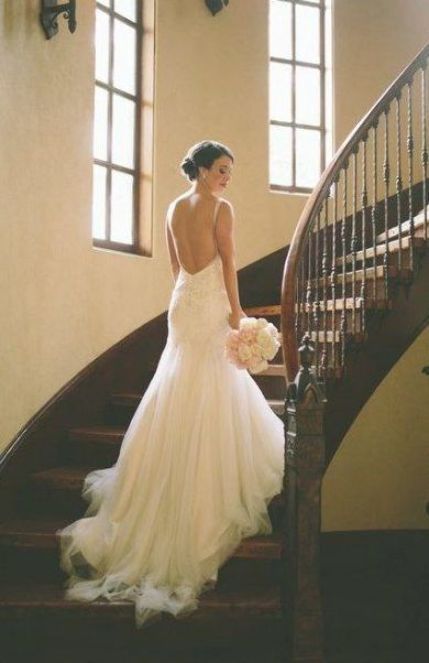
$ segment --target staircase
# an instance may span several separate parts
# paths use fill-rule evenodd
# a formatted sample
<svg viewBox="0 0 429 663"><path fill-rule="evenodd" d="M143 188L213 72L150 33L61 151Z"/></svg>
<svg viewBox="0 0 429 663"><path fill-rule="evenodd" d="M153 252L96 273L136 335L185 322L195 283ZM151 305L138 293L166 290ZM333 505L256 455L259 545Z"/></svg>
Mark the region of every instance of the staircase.
<svg viewBox="0 0 429 663"><path fill-rule="evenodd" d="M84 513L80 490L87 471L115 463L126 427L151 377L165 339L165 318L149 328L144 344L140 333L114 348L108 371L105 357L76 380L23 430L0 463L2 482L0 486L0 553L1 571L0 608L2 643L18 646L22 626L58 639L58 650L63 652L62 637L78 635L95 646L94 632L105 642L111 635L112 661L118 654L114 644L136 640L154 663L173 659L185 663L210 660L207 646L229 647L228 656L212 660L249 663L267 658L267 641L271 649L269 661L285 661L284 648L288 647L290 662L320 663L325 660L319 575L320 490L323 473L355 417L392 366L429 322L428 96L427 67L429 44L391 85L344 142L313 191L300 218L285 263L281 291L277 297L266 296L265 305L245 308L248 315L265 317L281 327L283 347L265 372L254 377L276 414L287 422L286 449L288 490L275 497L269 507L273 528L272 535L246 538L220 571L217 588L201 596L199 610L181 621L166 614L139 633L133 631L133 604L124 603L64 601L55 530ZM148 356L153 368L143 375L138 367L148 365ZM82 654L78 646L69 659L75 661ZM188 647L200 648L194 657Z"/></svg>
<svg viewBox="0 0 429 663"><path fill-rule="evenodd" d="M59 567L59 546L55 533L57 529L83 515L87 505L81 496L84 477L92 469L110 466L116 461L124 434L143 394L131 391L112 392L106 404L104 421L96 425L71 427L58 447L56 465L29 473L15 502L15 510L0 525L0 620L3 630L13 633L22 622L36 630L51 629L57 624L62 633L80 633L87 622L95 626L113 628L119 624L132 625L134 621L134 606L130 603L110 603L104 600L87 603L63 600L63 584L66 577ZM273 527L273 534L246 538L220 570L218 583L215 589L201 595L199 609L185 620L177 620L163 612L159 624L149 624L139 633L132 633L130 637L142 639L142 648L153 646L158 637L169 639L167 648L158 645L157 656L171 652L172 643L183 637L183 632L191 633L194 647L203 636L196 636L194 631L204 629L205 639L210 626L217 638L233 636L231 629L245 629L238 653L232 656L243 655L244 640L255 642L255 631L261 635L261 629L268 628L272 642L283 640L281 593L281 576L283 551L282 526L285 496L281 493L272 500L269 509ZM274 412L282 419L284 410L285 380L281 348L267 370L255 377ZM252 308L251 314L266 314L279 325L279 306L273 311ZM189 650L184 660L191 661ZM252 660L250 651L247 660Z"/></svg>

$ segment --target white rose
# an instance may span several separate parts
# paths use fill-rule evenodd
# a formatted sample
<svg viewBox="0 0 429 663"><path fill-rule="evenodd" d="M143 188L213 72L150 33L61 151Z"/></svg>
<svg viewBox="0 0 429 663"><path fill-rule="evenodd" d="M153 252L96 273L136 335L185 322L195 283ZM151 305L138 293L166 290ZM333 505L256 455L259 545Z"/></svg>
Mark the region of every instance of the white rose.
<svg viewBox="0 0 429 663"><path fill-rule="evenodd" d="M242 362L246 362L252 357L252 353L251 349L249 345L242 343L244 344L239 344L238 349L238 354L239 358Z"/></svg>

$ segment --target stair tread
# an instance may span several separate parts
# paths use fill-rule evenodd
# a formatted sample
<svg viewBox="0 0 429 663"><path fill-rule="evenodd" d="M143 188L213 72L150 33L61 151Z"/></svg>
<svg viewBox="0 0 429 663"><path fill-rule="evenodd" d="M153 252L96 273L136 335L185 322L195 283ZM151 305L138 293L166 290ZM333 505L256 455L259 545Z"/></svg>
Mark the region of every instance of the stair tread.
<svg viewBox="0 0 429 663"><path fill-rule="evenodd" d="M118 393L112 394L111 399L113 403L118 404L133 406L141 400L142 396L141 394L131 392L127 393ZM283 400L267 398L267 402L273 409L277 409L282 406L284 406L284 402ZM262 372L256 375L264 374Z"/></svg>
<svg viewBox="0 0 429 663"><path fill-rule="evenodd" d="M355 343L362 343L365 339L365 334L361 332L346 332L345 336L347 342L355 341ZM332 343L333 339L336 343L340 342L341 338L342 338L340 330L335 330L333 333L332 330L326 330L326 343ZM318 332L314 331L310 331L310 336L313 341L317 340L323 344L325 340L325 330L319 330Z"/></svg>
<svg viewBox="0 0 429 663"><path fill-rule="evenodd" d="M92 441L102 441L104 442L108 440L112 442L120 442L125 434L125 430L123 426L103 425L95 425L91 426L86 426L73 428L69 430L69 440L79 440L83 438L91 438Z"/></svg>
<svg viewBox="0 0 429 663"><path fill-rule="evenodd" d="M351 310L354 308L358 310L365 309L387 310L392 308L392 300L375 300L368 298L363 299L357 296L354 300L352 297L346 297L345 302L343 298L338 298L334 300L330 299L326 299L326 309L328 312L334 309L340 311L345 310ZM313 304L309 304L305 301L304 306L304 311L308 312L309 308L313 311ZM319 299L320 311L325 311L325 303L323 299Z"/></svg>
<svg viewBox="0 0 429 663"><path fill-rule="evenodd" d="M377 265L376 267L372 266L368 267L364 270L347 271L345 274L345 279L347 283L351 283L353 279L353 275L354 273L356 283L363 281L364 271L366 282L368 282L375 277L377 279L384 279L384 265ZM409 269L403 269L399 270L395 265L388 265L387 270L387 275L389 279L398 279L406 281L410 281L413 276L413 271ZM312 278L310 282L313 286L313 288L318 281L319 287L323 286L324 280L323 276L316 278ZM343 275L341 271L337 271L336 276L336 284L342 284ZM324 294L319 291L319 296Z"/></svg>
<svg viewBox="0 0 429 663"><path fill-rule="evenodd" d="M285 364L279 363L280 364L276 364L272 363L274 364L269 364L267 369L266 369L257 374L259 375L276 376L285 376L286 372L286 368Z"/></svg>
<svg viewBox="0 0 429 663"><path fill-rule="evenodd" d="M7 545L18 548L27 547L49 549L57 549L58 539L56 531L70 523L72 519L57 518L55 519L14 519L0 524L0 546ZM244 538L239 545L233 555L234 557L243 558L274 559L280 559L282 546L280 533L274 532L270 534L260 534Z"/></svg>
<svg viewBox="0 0 429 663"><path fill-rule="evenodd" d="M416 231L420 231L419 233L421 237L424 230L424 208L414 217L414 227ZM404 238L408 235L409 231L410 224L410 220L408 219L400 225L402 234ZM398 236L398 226L396 225L388 230L388 238L390 239L394 238ZM386 241L386 233L384 232L377 235L376 240L377 243L381 243ZM427 218L429 221L429 204L427 207Z"/></svg>
<svg viewBox="0 0 429 663"><path fill-rule="evenodd" d="M89 602L65 599L64 594L65 589L59 584L50 583L30 584L5 584L0 589L0 614L4 617L11 617L12 609L17 609L21 615L23 609L31 609L32 617L36 611L56 613L59 609L63 614L81 613L85 615L97 615L101 617L106 614L116 618L121 615L126 618L133 619L134 613L134 604L128 601L117 601L111 602L104 599L99 599ZM281 610L280 592L277 585L258 584L227 588L227 586L216 587L200 595L198 609L187 617L187 621L200 619L209 613L229 611L236 615L245 614L280 616ZM162 613L161 619L171 619L170 615Z"/></svg>
<svg viewBox="0 0 429 663"><path fill-rule="evenodd" d="M411 236L406 236L402 238L401 244L402 250L408 250L412 244L415 249L424 249L426 245L424 238L420 237L415 237L411 240ZM376 245L374 252L374 247L367 247L365 253L365 259L371 259L375 256L383 256L385 252L385 242L381 242ZM388 254L394 255L399 252L399 239L391 239L388 243ZM362 261L364 257L364 250L359 250L356 254L356 261ZM346 263L351 263L353 259L351 252L345 256ZM336 265L341 265L343 260L342 255L336 258Z"/></svg>
<svg viewBox="0 0 429 663"><path fill-rule="evenodd" d="M246 307L242 310L250 317L265 316L263 315L271 316L280 315L281 311L281 307L280 304L274 304L270 305L265 305L249 307Z"/></svg>

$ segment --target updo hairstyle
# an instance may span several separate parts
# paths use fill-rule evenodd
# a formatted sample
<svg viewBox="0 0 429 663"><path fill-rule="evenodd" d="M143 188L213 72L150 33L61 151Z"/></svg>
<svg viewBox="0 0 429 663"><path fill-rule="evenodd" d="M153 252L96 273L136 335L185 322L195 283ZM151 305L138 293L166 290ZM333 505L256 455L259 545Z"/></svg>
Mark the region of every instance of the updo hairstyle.
<svg viewBox="0 0 429 663"><path fill-rule="evenodd" d="M232 152L226 146L219 142L206 140L198 143L191 147L180 165L183 174L191 181L196 180L199 174L199 167L210 168L215 160L223 155L230 157L234 162L234 158Z"/></svg>

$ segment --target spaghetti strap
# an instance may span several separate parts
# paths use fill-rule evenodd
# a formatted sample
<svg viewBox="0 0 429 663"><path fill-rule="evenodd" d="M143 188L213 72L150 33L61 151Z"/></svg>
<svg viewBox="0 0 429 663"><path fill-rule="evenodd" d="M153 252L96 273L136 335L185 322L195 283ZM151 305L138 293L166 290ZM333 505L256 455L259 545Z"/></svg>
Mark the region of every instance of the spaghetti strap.
<svg viewBox="0 0 429 663"><path fill-rule="evenodd" d="M215 231L217 220L217 218L221 202L223 201L219 200L218 200L215 205L213 227Z"/></svg>

